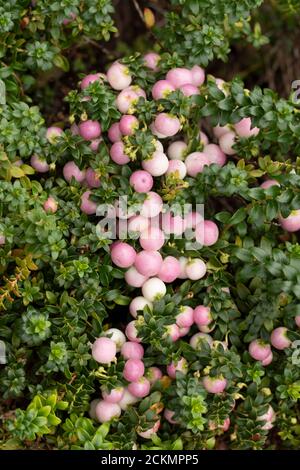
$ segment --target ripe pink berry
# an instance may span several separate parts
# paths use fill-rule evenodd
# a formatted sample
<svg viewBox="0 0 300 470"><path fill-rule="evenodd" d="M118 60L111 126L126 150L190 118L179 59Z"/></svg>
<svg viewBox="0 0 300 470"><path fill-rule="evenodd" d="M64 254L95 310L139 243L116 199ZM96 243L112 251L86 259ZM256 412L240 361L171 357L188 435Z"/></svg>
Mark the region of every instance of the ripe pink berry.
<svg viewBox="0 0 300 470"><path fill-rule="evenodd" d="M128 389L130 393L138 398L143 398L147 396L149 394L150 390L150 382L145 377L141 377L136 381L132 382L128 385Z"/></svg>
<svg viewBox="0 0 300 470"><path fill-rule="evenodd" d="M191 337L190 342L191 347L195 350L201 350L203 346L203 345L207 343L210 346L212 346L213 342L213 338L208 334L200 332L201 333L197 333Z"/></svg>
<svg viewBox="0 0 300 470"><path fill-rule="evenodd" d="M67 182L71 182L72 178L74 178L77 182L81 183L84 181L85 177L85 171L80 170L78 166L72 161L68 161L64 166L63 171L63 175L65 179Z"/></svg>
<svg viewBox="0 0 300 470"><path fill-rule="evenodd" d="M210 307L207 307L203 305L198 305L194 310L194 316L193 316L195 324L197 324L197 326L205 326L210 324L212 320L212 316L211 314Z"/></svg>
<svg viewBox="0 0 300 470"><path fill-rule="evenodd" d="M188 370L188 364L185 358L181 357L178 361L174 361L170 363L167 367L167 372L169 376L170 377L174 379L176 378L176 372L180 372L185 375L187 374Z"/></svg>
<svg viewBox="0 0 300 470"><path fill-rule="evenodd" d="M209 140L207 136L204 132L200 131L199 135L199 139L200 141L203 146L207 146L209 144Z"/></svg>
<svg viewBox="0 0 300 470"><path fill-rule="evenodd" d="M89 146L90 147L92 151L97 152L100 144L103 141L102 138L99 138L97 139L92 140Z"/></svg>
<svg viewBox="0 0 300 470"><path fill-rule="evenodd" d="M166 292L166 287L163 281L156 277L147 280L142 287L142 291L143 295L148 301L152 302L156 300L158 300L165 296Z"/></svg>
<svg viewBox="0 0 300 470"><path fill-rule="evenodd" d="M127 89L133 91L137 94L138 97L141 97L145 99L147 98L145 90L140 87L141 86L136 85L132 85L127 88Z"/></svg>
<svg viewBox="0 0 300 470"><path fill-rule="evenodd" d="M197 225L195 230L196 240L200 243L205 246L211 246L215 244L218 240L219 236L219 231L218 227L214 222L209 220L204 220L206 221L202 221L198 224Z"/></svg>
<svg viewBox="0 0 300 470"><path fill-rule="evenodd" d="M150 367L149 369L148 367L146 374L145 374L151 385L152 384L153 384L162 378L163 375L161 371L158 367Z"/></svg>
<svg viewBox="0 0 300 470"><path fill-rule="evenodd" d="M127 387L125 387L124 392L124 394L122 398L118 404L120 406L121 410L126 410L128 407L129 406L134 404L138 402L138 398L134 396L129 392Z"/></svg>
<svg viewBox="0 0 300 470"><path fill-rule="evenodd" d="M176 90L175 89L171 83L169 81L165 80L158 80L154 85L152 89L152 95L154 100L157 100L165 98L172 92Z"/></svg>
<svg viewBox="0 0 300 470"><path fill-rule="evenodd" d="M79 124L79 132L82 138L86 140L90 140L97 139L101 134L101 126L99 122L91 120L87 120Z"/></svg>
<svg viewBox="0 0 300 470"><path fill-rule="evenodd" d="M211 164L216 164L222 167L226 162L226 156L225 154L218 145L214 144L209 144L204 147L203 151L208 157Z"/></svg>
<svg viewBox="0 0 300 470"><path fill-rule="evenodd" d="M283 350L290 347L292 341L288 338L287 334L287 330L288 331L286 327L279 327L275 329L274 329L272 333L270 338L272 346L279 350Z"/></svg>
<svg viewBox="0 0 300 470"><path fill-rule="evenodd" d="M116 356L116 352L117 350L115 342L111 339L106 337L101 337L96 339L92 346L92 357L98 362L104 364L108 364L114 360Z"/></svg>
<svg viewBox="0 0 300 470"><path fill-rule="evenodd" d="M54 198L53 199L50 195L47 200L44 202L43 207L46 212L56 213L58 207L57 203Z"/></svg>
<svg viewBox="0 0 300 470"><path fill-rule="evenodd" d="M138 270L133 266L131 266L126 272L124 276L127 283L129 285L136 288L140 288L148 278L149 277L145 276L138 272Z"/></svg>
<svg viewBox="0 0 300 470"><path fill-rule="evenodd" d="M185 142L181 141L175 141L169 145L167 152L167 154L170 160L184 160L184 158L185 152L187 148L187 144Z"/></svg>
<svg viewBox="0 0 300 470"><path fill-rule="evenodd" d="M107 79L111 87L116 90L122 90L130 85L132 80L128 67L118 62L114 62L109 68L107 72Z"/></svg>
<svg viewBox="0 0 300 470"><path fill-rule="evenodd" d="M224 432L225 432L229 429L230 425L230 419L231 418L227 417L222 424L219 424L215 422L211 421L209 421L209 429L212 431L219 429Z"/></svg>
<svg viewBox="0 0 300 470"><path fill-rule="evenodd" d="M156 53L154 52L150 52L146 54L143 57L146 67L147 67L154 71L158 71L158 64L160 60L160 56Z"/></svg>
<svg viewBox="0 0 300 470"><path fill-rule="evenodd" d="M152 191L148 192L146 198L143 203L141 213L142 216L148 218L154 218L158 216L162 210L163 206L163 202L161 196L155 192Z"/></svg>
<svg viewBox="0 0 300 470"><path fill-rule="evenodd" d="M273 179L270 179L266 180L259 186L264 189L269 189L267 188L277 185L275 186L280 186L280 184L277 180Z"/></svg>
<svg viewBox="0 0 300 470"><path fill-rule="evenodd" d="M181 328L187 328L191 327L194 322L194 312L192 308L188 306L181 306L180 308L180 312L176 317L176 324Z"/></svg>
<svg viewBox="0 0 300 470"><path fill-rule="evenodd" d="M102 391L102 395L104 400L109 403L119 403L122 398L124 394L124 388L122 387L118 387L114 389L113 389L108 392L105 388Z"/></svg>
<svg viewBox="0 0 300 470"><path fill-rule="evenodd" d="M124 343L121 349L121 354L126 360L131 359L142 359L144 355L144 350L142 345L136 342L129 341Z"/></svg>
<svg viewBox="0 0 300 470"><path fill-rule="evenodd" d="M208 333L212 332L215 328L216 325L213 323L208 324L210 325L198 325L199 330L203 333Z"/></svg>
<svg viewBox="0 0 300 470"><path fill-rule="evenodd" d="M80 84L81 89L83 90L89 86L90 84L95 82L96 81L101 80L101 74L97 73L95 74L89 74L85 76L82 80Z"/></svg>
<svg viewBox="0 0 300 470"><path fill-rule="evenodd" d="M173 234L178 236L182 235L186 228L186 221L179 215L173 215L170 211L163 214L162 213L161 222L161 226L164 233L169 234Z"/></svg>
<svg viewBox="0 0 300 470"><path fill-rule="evenodd" d="M169 137L173 136L179 132L181 126L180 123L179 119L175 116L170 114L165 113L161 113L159 114L158 114L154 122L155 127L158 132L168 137Z"/></svg>
<svg viewBox="0 0 300 470"><path fill-rule="evenodd" d="M221 136L219 140L219 145L221 149L224 153L228 155L232 155L236 154L236 150L233 149L233 145L235 144L236 134L233 132L227 132L227 133Z"/></svg>
<svg viewBox="0 0 300 470"><path fill-rule="evenodd" d="M186 96L188 96L199 95L200 93L198 88L192 84L184 84L179 87L180 91Z"/></svg>
<svg viewBox="0 0 300 470"><path fill-rule="evenodd" d="M268 357L271 352L271 348L270 345L261 340L253 340L249 345L249 353L251 357L257 360L263 361L264 360Z"/></svg>
<svg viewBox="0 0 300 470"><path fill-rule="evenodd" d="M148 172L144 170L137 170L132 173L132 174L129 181L130 184L136 192L141 193L145 193L150 192L153 186L153 179L152 175Z"/></svg>
<svg viewBox="0 0 300 470"><path fill-rule="evenodd" d="M137 216L130 217L128 221L128 232L139 233L143 232L149 228L149 219L140 215L135 215Z"/></svg>
<svg viewBox="0 0 300 470"><path fill-rule="evenodd" d="M158 420L151 428L145 431L139 431L137 432L139 436L143 437L145 439L151 439L154 434L156 434L160 426L160 420Z"/></svg>
<svg viewBox="0 0 300 470"><path fill-rule="evenodd" d="M121 242L111 248L111 258L114 264L122 268L128 268L133 265L135 260L136 254L134 248L127 243L123 242Z"/></svg>
<svg viewBox="0 0 300 470"><path fill-rule="evenodd" d="M279 221L283 229L289 232L294 232L300 230L300 210L293 210L287 218L279 217Z"/></svg>
<svg viewBox="0 0 300 470"><path fill-rule="evenodd" d="M187 214L185 218L186 228L194 228L203 221L203 217L199 212L193 211L188 214Z"/></svg>
<svg viewBox="0 0 300 470"><path fill-rule="evenodd" d="M168 169L169 161L167 157L163 152L159 151L155 151L151 156L151 157L143 160L142 163L142 168L148 172L154 177L161 176L166 173Z"/></svg>
<svg viewBox="0 0 300 470"><path fill-rule="evenodd" d="M229 125L222 126L218 125L214 127L213 128L213 132L216 138L219 139L224 135L229 132L231 132L231 129Z"/></svg>
<svg viewBox="0 0 300 470"><path fill-rule="evenodd" d="M139 240L139 242L142 248L147 251L158 251L164 244L165 240L164 233L158 228L154 227L150 227L150 228L142 232L141 233Z"/></svg>
<svg viewBox="0 0 300 470"><path fill-rule="evenodd" d="M196 65L191 69L190 73L191 72L192 79L191 83L196 86L200 86L204 83L205 79L205 73L203 69L200 66Z"/></svg>
<svg viewBox="0 0 300 470"><path fill-rule="evenodd" d="M92 168L88 168L86 171L86 173L85 177L87 185L91 188L96 188L100 187L100 178Z"/></svg>
<svg viewBox="0 0 300 470"><path fill-rule="evenodd" d="M187 173L187 171L186 166L184 162L180 160L172 160L168 162L168 168L166 172L167 176L171 174L181 179L184 179Z"/></svg>
<svg viewBox="0 0 300 470"><path fill-rule="evenodd" d="M135 267L138 271L138 272L147 277L152 277L158 274L163 262L161 254L157 251L149 251L143 250L137 254L135 261Z"/></svg>
<svg viewBox="0 0 300 470"><path fill-rule="evenodd" d="M170 283L174 281L179 276L180 272L180 266L179 262L175 257L171 256L167 256L163 261L159 270L158 275L159 278L166 283Z"/></svg>
<svg viewBox="0 0 300 470"><path fill-rule="evenodd" d="M129 341L134 342L140 343L141 342L141 338L138 337L138 333L135 320L129 322L126 327L125 332L126 335L129 340Z"/></svg>
<svg viewBox="0 0 300 470"><path fill-rule="evenodd" d="M187 174L192 177L196 177L198 173L202 173L205 165L209 166L211 162L210 161L209 156L202 152L193 152L186 157L185 163L187 171Z"/></svg>
<svg viewBox="0 0 300 470"><path fill-rule="evenodd" d="M198 280L204 277L206 273L206 266L204 262L200 259L199 258L195 258L193 259L187 263L186 268L186 273L189 279L194 280Z"/></svg>
<svg viewBox="0 0 300 470"><path fill-rule="evenodd" d="M272 363L273 359L273 355L272 350L269 355L263 360L261 362L262 365L265 366L266 366Z"/></svg>
<svg viewBox="0 0 300 470"><path fill-rule="evenodd" d="M104 336L108 337L116 344L117 352L120 352L122 345L126 342L126 338L124 334L120 329L114 328L108 328L110 329L106 330L103 332Z"/></svg>
<svg viewBox="0 0 300 470"><path fill-rule="evenodd" d="M88 190L83 193L81 197L81 203L80 207L81 211L88 215L91 215L96 213L97 208L97 204L94 202L90 200L91 191Z"/></svg>
<svg viewBox="0 0 300 470"><path fill-rule="evenodd" d="M134 106L137 102L139 98L138 94L134 91L132 89L126 88L120 92L116 99L116 105L119 111L123 114L129 114L129 112Z"/></svg>
<svg viewBox="0 0 300 470"><path fill-rule="evenodd" d="M185 84L189 84L193 83L193 75L191 71L185 68L175 68L170 70L169 70L166 76L166 78L175 88L179 88L181 86ZM196 77L194 83L195 85L197 81ZM194 78L196 75L194 72Z"/></svg>
<svg viewBox="0 0 300 470"><path fill-rule="evenodd" d="M48 141L52 144L55 144L58 138L58 137L62 135L63 131L61 128L54 126L52 126L48 128L46 132L46 137Z"/></svg>
<svg viewBox="0 0 300 470"><path fill-rule="evenodd" d="M190 329L190 327L179 327L179 329L180 337L184 337L185 336L189 333Z"/></svg>
<svg viewBox="0 0 300 470"><path fill-rule="evenodd" d="M42 159L36 155L33 155L31 158L31 162L30 160L31 165L37 172L42 173L48 172L50 168L46 161Z"/></svg>
<svg viewBox="0 0 300 470"><path fill-rule="evenodd" d="M108 131L108 137L110 140L113 143L121 141L122 137L122 134L120 130L119 122L116 122L112 124Z"/></svg>
<svg viewBox="0 0 300 470"><path fill-rule="evenodd" d="M119 128L123 135L133 135L138 128L139 126L139 122L137 118L135 116L131 115L125 115L127 114L123 115L119 123Z"/></svg>
<svg viewBox="0 0 300 470"><path fill-rule="evenodd" d="M129 163L130 159L124 152L124 146L123 142L119 141L114 143L111 147L110 152L110 156L113 161L119 165L123 165Z"/></svg>
<svg viewBox="0 0 300 470"><path fill-rule="evenodd" d="M120 406L116 403L110 403L104 400L100 400L98 404L96 405L95 409L95 413L99 422L102 423L108 422L114 418L118 418L121 414L121 410Z"/></svg>
<svg viewBox="0 0 300 470"><path fill-rule="evenodd" d="M163 338L167 338L171 340L172 342L176 342L181 336L180 330L177 324L173 324L165 326L165 333L163 334Z"/></svg>
<svg viewBox="0 0 300 470"><path fill-rule="evenodd" d="M139 312L143 312L143 311L146 306L150 308L151 311L152 309L152 303L145 298L141 296L138 296L133 299L130 304L129 307L130 314L135 318L137 317L138 313Z"/></svg>
<svg viewBox="0 0 300 470"><path fill-rule="evenodd" d="M251 122L251 118L244 118L234 125L234 127L235 131L239 137L246 138L253 136L255 136L259 133L260 129L256 127L251 128L252 123Z"/></svg>
<svg viewBox="0 0 300 470"><path fill-rule="evenodd" d="M206 376L203 379L203 385L207 392L211 393L216 394L222 393L225 389L227 385L227 380L221 376L214 377Z"/></svg>
<svg viewBox="0 0 300 470"><path fill-rule="evenodd" d="M145 369L143 361L139 359L128 359L125 364L123 372L123 377L129 382L135 382L143 376L144 374Z"/></svg>
<svg viewBox="0 0 300 470"><path fill-rule="evenodd" d="M153 135L154 135L160 139L163 139L169 137L159 132L158 131L155 126L155 124L156 123L152 122L149 127L150 127L150 129Z"/></svg>
<svg viewBox="0 0 300 470"><path fill-rule="evenodd" d="M276 415L272 407L269 405L267 412L257 418L258 421L264 421L265 423L262 427L263 430L269 430L273 428L273 424L276 418Z"/></svg>

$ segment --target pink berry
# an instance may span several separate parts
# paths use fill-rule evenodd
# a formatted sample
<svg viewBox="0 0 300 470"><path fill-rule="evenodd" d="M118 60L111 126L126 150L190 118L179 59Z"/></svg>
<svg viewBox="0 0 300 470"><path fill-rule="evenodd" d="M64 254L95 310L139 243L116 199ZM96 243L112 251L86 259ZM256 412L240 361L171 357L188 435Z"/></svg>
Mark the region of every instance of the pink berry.
<svg viewBox="0 0 300 470"><path fill-rule="evenodd" d="M155 127L158 132L168 137L169 137L173 136L179 132L181 126L180 123L179 119L177 117L170 114L165 113L161 113L159 114L158 114L154 122Z"/></svg>
<svg viewBox="0 0 300 470"><path fill-rule="evenodd" d="M177 424L178 422L173 419L173 417L175 414L175 412L169 409L165 409L164 412L164 418L171 424Z"/></svg>
<svg viewBox="0 0 300 470"><path fill-rule="evenodd" d="M218 125L215 127L213 127L213 132L216 138L219 139L224 135L229 132L231 132L231 128L227 125L223 126Z"/></svg>
<svg viewBox="0 0 300 470"><path fill-rule="evenodd" d="M116 350L117 350L115 342L110 339L110 338L105 337L101 337L97 339L96 339L92 346L92 357L98 362L104 364L108 364L114 360L116 356Z"/></svg>
<svg viewBox="0 0 300 470"><path fill-rule="evenodd" d="M211 246L215 244L218 240L219 236L219 230L217 225L212 221L208 220L204 220L197 224L195 231L196 236L196 240L200 243L205 246Z"/></svg>
<svg viewBox="0 0 300 470"><path fill-rule="evenodd" d="M130 314L135 318L137 317L138 313L139 312L143 312L143 311L146 306L150 308L151 311L152 309L152 303L145 298L141 296L138 296L133 299L130 304L129 307Z"/></svg>
<svg viewBox="0 0 300 470"><path fill-rule="evenodd" d="M6 237L4 235L0 235L0 246L3 246L4 245L6 241Z"/></svg>
<svg viewBox="0 0 300 470"><path fill-rule="evenodd" d="M203 305L198 305L194 310L194 321L197 325L198 326L205 326L210 324L212 320L211 312L210 311L210 307L207 307Z"/></svg>
<svg viewBox="0 0 300 470"><path fill-rule="evenodd" d="M142 359L144 355L144 350L143 346L136 342L129 341L124 343L121 349L121 354L126 360L131 359Z"/></svg>
<svg viewBox="0 0 300 470"><path fill-rule="evenodd" d="M188 259L184 257L180 257L178 261L179 261L180 267L180 272L178 278L181 279L187 279L186 268L186 264L187 266Z"/></svg>
<svg viewBox="0 0 300 470"><path fill-rule="evenodd" d="M178 276L180 273L180 266L179 262L175 257L171 256L167 256L163 261L159 270L158 275L159 278L166 283L170 283L174 281Z"/></svg>
<svg viewBox="0 0 300 470"><path fill-rule="evenodd" d="M186 228L196 228L196 226L202 222L203 222L203 217L199 212L193 211L188 214L187 214L185 218Z"/></svg>
<svg viewBox="0 0 300 470"><path fill-rule="evenodd" d="M225 432L229 429L230 425L230 419L231 418L227 417L222 424L219 424L212 421L209 421L209 429L213 431L219 429L224 432Z"/></svg>
<svg viewBox="0 0 300 470"><path fill-rule="evenodd" d="M125 364L123 372L123 377L129 382L135 382L143 376L144 374L145 369L143 361L139 359L128 359Z"/></svg>
<svg viewBox="0 0 300 470"><path fill-rule="evenodd" d="M65 165L63 169L63 175L65 179L67 182L71 182L72 178L74 178L77 182L81 183L84 181L85 177L85 171L80 170L78 166L72 161L68 161Z"/></svg>
<svg viewBox="0 0 300 470"><path fill-rule="evenodd" d="M89 74L85 76L82 80L80 84L81 89L83 90L89 86L90 84L95 82L96 81L101 80L101 75L98 73L94 74Z"/></svg>
<svg viewBox="0 0 300 470"><path fill-rule="evenodd" d="M190 97L188 96L198 95L200 94L199 89L195 86L191 84L184 84L179 87L180 90L185 96Z"/></svg>
<svg viewBox="0 0 300 470"><path fill-rule="evenodd" d="M193 259L187 263L186 268L186 273L189 279L194 280L198 280L204 277L206 273L206 266L204 262L200 259L199 258L195 258Z"/></svg>
<svg viewBox="0 0 300 470"><path fill-rule="evenodd" d="M142 232L141 233L139 240L139 242L142 248L147 251L156 251L160 249L164 244L165 240L164 233L158 228L154 227L150 227L150 228Z"/></svg>
<svg viewBox="0 0 300 470"><path fill-rule="evenodd" d="M168 169L169 163L167 156L162 152L158 151L155 151L151 156L151 157L143 160L142 163L142 168L148 172L154 177L161 176L166 173Z"/></svg>
<svg viewBox="0 0 300 470"><path fill-rule="evenodd" d="M152 277L158 274L163 262L161 254L157 251L149 251L143 250L137 254L135 261L135 267L138 271L138 272L147 277Z"/></svg>
<svg viewBox="0 0 300 470"><path fill-rule="evenodd" d="M138 381L132 382L128 385L128 389L130 393L138 398L143 398L147 396L149 394L150 390L150 382L144 377L142 377L137 380Z"/></svg>
<svg viewBox="0 0 300 470"><path fill-rule="evenodd" d="M182 235L186 228L186 221L179 215L173 215L170 211L163 214L162 213L161 222L161 226L164 233L169 234L173 234L178 236Z"/></svg>
<svg viewBox="0 0 300 470"><path fill-rule="evenodd" d="M158 277L154 277L147 280L142 287L142 291L143 295L148 301L152 302L156 300L158 300L164 297L166 293L166 287L163 281L161 281Z"/></svg>
<svg viewBox="0 0 300 470"><path fill-rule="evenodd" d="M300 230L300 210L293 210L287 218L280 217L279 220L281 227L285 230L289 232L294 232Z"/></svg>
<svg viewBox="0 0 300 470"><path fill-rule="evenodd" d="M154 71L158 71L158 64L160 60L160 56L156 53L154 52L150 52L146 54L143 57L146 67Z"/></svg>
<svg viewBox="0 0 300 470"><path fill-rule="evenodd" d="M147 379L149 380L150 384L153 384L162 378L163 375L161 371L158 367L151 367L147 370L146 375Z"/></svg>
<svg viewBox="0 0 300 470"><path fill-rule="evenodd" d="M204 83L205 79L205 73L203 69L200 66L196 65L190 70L192 79L191 83L196 86L198 87L202 85Z"/></svg>
<svg viewBox="0 0 300 470"><path fill-rule="evenodd" d="M160 139L163 139L169 137L166 135L161 133L156 129L155 124L156 123L152 122L149 127L150 127L150 129L153 135L154 135Z"/></svg>
<svg viewBox="0 0 300 470"><path fill-rule="evenodd" d="M95 413L99 422L102 423L108 422L113 419L116 418L120 417L121 413L121 409L119 405L116 403L110 403L104 400L102 400L96 405L95 409Z"/></svg>
<svg viewBox="0 0 300 470"><path fill-rule="evenodd" d="M236 134L233 132L227 132L227 133L221 136L219 140L219 145L221 149L224 153L228 155L232 155L236 154L236 150L233 149L233 145L237 142L235 141L236 137Z"/></svg>
<svg viewBox="0 0 300 470"><path fill-rule="evenodd" d="M148 277L141 274L138 271L134 266L131 266L126 272L124 277L128 285L129 285L136 288L140 288L148 278Z"/></svg>
<svg viewBox="0 0 300 470"><path fill-rule="evenodd" d="M251 118L244 118L234 125L234 127L235 131L239 137L246 138L253 136L255 136L260 132L259 128L255 127L252 128Z"/></svg>
<svg viewBox="0 0 300 470"><path fill-rule="evenodd" d="M119 123L119 128L123 135L133 135L138 128L139 124L138 120L135 116L131 115L123 115Z"/></svg>
<svg viewBox="0 0 300 470"><path fill-rule="evenodd" d="M167 366L167 372L169 376L170 377L174 379L176 378L176 372L180 372L185 375L187 374L188 370L188 364L185 358L181 357L178 361L173 361L172 363Z"/></svg>
<svg viewBox="0 0 300 470"><path fill-rule="evenodd" d="M73 123L70 128L71 133L74 137L74 135L79 135L79 128L77 124L75 123Z"/></svg>
<svg viewBox="0 0 300 470"><path fill-rule="evenodd" d="M208 137L207 136L204 132L200 131L199 135L199 139L201 143L203 146L207 146L209 143Z"/></svg>
<svg viewBox="0 0 300 470"><path fill-rule="evenodd" d="M207 392L211 393L216 394L222 393L225 389L227 385L227 383L226 379L221 376L214 377L206 376L203 379L203 385Z"/></svg>
<svg viewBox="0 0 300 470"><path fill-rule="evenodd" d="M52 126L48 128L46 132L46 137L48 141L52 144L55 144L59 136L60 136L63 134L63 130L61 128L54 126Z"/></svg>
<svg viewBox="0 0 300 470"><path fill-rule="evenodd" d="M105 336L110 338L116 345L116 351L118 352L122 351L121 350L122 345L126 342L126 338L124 334L120 329L114 328L108 328L110 329L104 331L103 334Z"/></svg>
<svg viewBox="0 0 300 470"><path fill-rule="evenodd" d="M110 140L113 143L121 141L122 137L122 134L120 130L119 122L116 122L112 124L108 131L108 137Z"/></svg>
<svg viewBox="0 0 300 470"><path fill-rule="evenodd" d="M134 106L137 102L139 98L139 97L136 92L131 89L126 88L120 92L116 99L116 105L119 111L123 114L129 114L129 112Z"/></svg>
<svg viewBox="0 0 300 470"><path fill-rule="evenodd" d="M283 350L290 347L292 341L288 338L287 334L287 330L288 331L286 327L279 327L275 329L274 329L272 333L270 338L272 346L279 350Z"/></svg>
<svg viewBox="0 0 300 470"><path fill-rule="evenodd" d="M42 173L48 172L50 168L46 161L42 159L36 155L33 155L31 158L31 162L30 160L31 165L37 172Z"/></svg>
<svg viewBox="0 0 300 470"><path fill-rule="evenodd" d="M207 155L209 159L211 164L216 164L222 167L226 162L226 156L219 146L215 144L209 144L204 146L203 152Z"/></svg>
<svg viewBox="0 0 300 470"><path fill-rule="evenodd" d="M269 355L263 360L262 359L261 363L263 366L267 366L272 363L273 359L273 355L272 350Z"/></svg>
<svg viewBox="0 0 300 470"><path fill-rule="evenodd" d="M175 89L171 83L169 81L165 80L158 80L154 85L152 89L152 95L154 100L157 100L165 98L172 92L176 90Z"/></svg>
<svg viewBox="0 0 300 470"><path fill-rule="evenodd" d="M141 86L136 85L132 85L127 88L127 89L131 91L134 91L138 97L138 98L141 97L145 99L146 99L146 94L145 90L140 87Z"/></svg>
<svg viewBox="0 0 300 470"><path fill-rule="evenodd" d="M259 186L264 189L269 189L267 188L277 185L275 186L280 186L280 184L277 180L271 179L267 179L269 180L266 180Z"/></svg>
<svg viewBox="0 0 300 470"><path fill-rule="evenodd" d="M52 198L51 196L44 202L43 207L46 212L56 213L58 207L57 203L54 198Z"/></svg>
<svg viewBox="0 0 300 470"><path fill-rule="evenodd" d="M165 328L165 333L163 334L163 338L167 338L171 340L172 342L176 342L181 336L180 330L177 324L170 324L172 325L167 325Z"/></svg>
<svg viewBox="0 0 300 470"><path fill-rule="evenodd" d="M102 138L100 138L92 140L89 146L90 147L92 151L97 152L100 144L102 142Z"/></svg>
<svg viewBox="0 0 300 470"><path fill-rule="evenodd" d="M167 175L171 175L171 174L181 179L184 179L186 175L187 171L186 166L184 162L180 160L172 160L168 162L168 168L166 173Z"/></svg>
<svg viewBox="0 0 300 470"><path fill-rule="evenodd" d="M176 323L180 328L184 328L191 327L194 322L194 312L192 308L188 306L181 306L180 308L180 312L176 317Z"/></svg>
<svg viewBox="0 0 300 470"><path fill-rule="evenodd" d="M193 83L193 75L191 71L185 68L175 68L173 69L172 69L167 73L166 78L175 88L179 88L181 86L185 84L189 84ZM196 77L194 83L195 85L197 81ZM194 72L194 78L196 75Z"/></svg>
<svg viewBox="0 0 300 470"><path fill-rule="evenodd" d="M273 408L269 405L267 412L257 418L258 421L264 421L265 423L262 427L263 430L269 430L273 428L273 424L276 418L275 412L274 412Z"/></svg>
<svg viewBox="0 0 300 470"><path fill-rule="evenodd" d="M184 160L184 156L187 148L187 144L185 142L181 141L175 141L169 145L167 152L169 159L174 160Z"/></svg>
<svg viewBox="0 0 300 470"><path fill-rule="evenodd" d="M118 62L114 62L109 68L107 72L107 79L111 87L116 90L122 90L130 85L132 80L128 67Z"/></svg>
<svg viewBox="0 0 300 470"><path fill-rule="evenodd" d="M148 172L144 170L137 170L132 173L132 174L129 181L130 184L136 192L141 193L146 193L150 191L152 191L151 190L153 186L153 179L152 175Z"/></svg>
<svg viewBox="0 0 300 470"><path fill-rule="evenodd" d="M128 244L124 242L120 242L119 244L114 246L111 251L111 258L114 264L122 268L128 268L134 264L136 253L133 247Z"/></svg>
<svg viewBox="0 0 300 470"><path fill-rule="evenodd" d="M251 357L257 360L262 361L266 359L270 354L271 353L271 349L270 345L266 343L261 340L254 340L250 343L249 348L249 353Z"/></svg>
<svg viewBox="0 0 300 470"><path fill-rule="evenodd" d="M135 215L137 216L130 217L128 223L128 232L139 233L144 232L142 231L148 230L149 226L149 219L140 215Z"/></svg>
<svg viewBox="0 0 300 470"><path fill-rule="evenodd" d="M208 324L210 325L198 325L199 330L203 333L208 333L212 332L215 328L216 325L213 323Z"/></svg>
<svg viewBox="0 0 300 470"><path fill-rule="evenodd" d="M90 200L91 191L88 190L83 193L81 199L81 205L80 207L81 211L88 215L91 215L96 213L97 208L97 204L94 202Z"/></svg>
<svg viewBox="0 0 300 470"><path fill-rule="evenodd" d="M82 137L86 140L90 140L97 139L101 134L101 126L99 122L91 120L87 120L79 124L79 130L81 137Z"/></svg>
<svg viewBox="0 0 300 470"><path fill-rule="evenodd" d="M121 410L126 410L128 407L129 406L134 404L138 402L139 399L131 394L128 389L129 388L125 387L124 392L124 394L122 398L118 404L120 406Z"/></svg>
<svg viewBox="0 0 300 470"><path fill-rule="evenodd" d="M125 332L126 335L129 340L129 341L134 342L140 343L141 342L141 338L138 337L138 332L136 327L136 323L133 319L133 321L129 322L126 327Z"/></svg>
<svg viewBox="0 0 300 470"><path fill-rule="evenodd" d="M100 187L100 178L92 168L88 168L86 171L86 173L85 177L87 185L91 188L96 188Z"/></svg>
<svg viewBox="0 0 300 470"><path fill-rule="evenodd" d="M183 337L187 335L190 331L190 327L179 327L180 338L181 337Z"/></svg>
<svg viewBox="0 0 300 470"><path fill-rule="evenodd" d="M210 161L209 156L202 152L193 152L186 157L185 163L187 171L187 174L192 177L196 177L198 173L202 173L206 165L209 166L211 162Z"/></svg>
<svg viewBox="0 0 300 470"><path fill-rule="evenodd" d="M124 146L123 142L119 141L120 142L115 142L111 147L110 152L110 156L113 161L119 165L123 165L129 163L130 159L124 152Z"/></svg>
<svg viewBox="0 0 300 470"><path fill-rule="evenodd" d="M146 198L143 203L141 213L142 216L148 218L154 218L158 216L161 212L163 207L163 203L162 199L159 194L153 191L151 191L147 193Z"/></svg>
<svg viewBox="0 0 300 470"><path fill-rule="evenodd" d="M102 394L104 400L109 403L119 403L122 398L124 394L124 389L123 387L120 387L113 389L108 392L103 389Z"/></svg>

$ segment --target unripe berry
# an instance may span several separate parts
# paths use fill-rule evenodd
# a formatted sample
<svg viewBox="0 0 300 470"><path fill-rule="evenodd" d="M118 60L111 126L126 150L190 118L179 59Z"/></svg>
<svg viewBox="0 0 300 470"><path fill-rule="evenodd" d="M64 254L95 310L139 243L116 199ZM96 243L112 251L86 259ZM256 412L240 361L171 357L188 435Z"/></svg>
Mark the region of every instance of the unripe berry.
<svg viewBox="0 0 300 470"><path fill-rule="evenodd" d="M142 292L144 297L149 301L152 302L156 300L158 300L165 296L166 292L166 287L163 281L156 277L147 280L144 284L142 288Z"/></svg>
<svg viewBox="0 0 300 470"><path fill-rule="evenodd" d="M51 144L55 144L58 138L63 134L63 130L61 128L54 126L52 126L48 128L46 132L46 137L49 143L50 142Z"/></svg>
<svg viewBox="0 0 300 470"><path fill-rule="evenodd" d="M189 279L194 280L198 280L204 277L206 273L206 266L204 262L200 259L199 258L195 258L193 259L187 263L186 270L187 275Z"/></svg>
<svg viewBox="0 0 300 470"><path fill-rule="evenodd" d="M148 368L146 373L145 375L151 384L153 384L162 378L163 375L161 371L158 367L152 367Z"/></svg>
<svg viewBox="0 0 300 470"><path fill-rule="evenodd" d="M187 144L185 142L181 141L175 141L170 144L167 151L167 156L168 154L169 159L174 160L184 160L184 155L187 148Z"/></svg>
<svg viewBox="0 0 300 470"><path fill-rule="evenodd" d="M129 306L129 310L131 315L135 318L137 317L139 311L142 312L146 306L150 308L151 311L152 309L152 303L145 298L141 296L138 296L132 300Z"/></svg>
<svg viewBox="0 0 300 470"><path fill-rule="evenodd" d="M109 328L109 329L103 332L104 336L109 337L116 345L116 351L119 352L120 352L123 345L126 341L126 338L123 332L120 330L116 328Z"/></svg>
<svg viewBox="0 0 300 470"><path fill-rule="evenodd" d="M213 342L213 338L208 334L204 333L200 332L202 333L197 333L191 337L190 342L191 347L195 350L201 350L204 344L209 344L207 345L212 346Z"/></svg>
<svg viewBox="0 0 300 470"><path fill-rule="evenodd" d="M166 172L167 175L174 174L172 175L176 176L181 179L184 179L187 173L187 171L186 166L184 162L179 160L172 160L168 162L168 168Z"/></svg>
<svg viewBox="0 0 300 470"><path fill-rule="evenodd" d="M138 402L138 398L132 395L129 391L127 387L124 389L124 393L122 398L118 404L122 410L126 410L128 407L129 406L134 404Z"/></svg>

